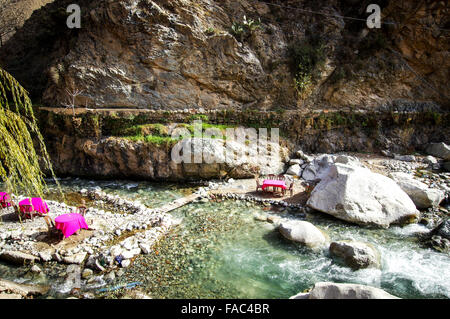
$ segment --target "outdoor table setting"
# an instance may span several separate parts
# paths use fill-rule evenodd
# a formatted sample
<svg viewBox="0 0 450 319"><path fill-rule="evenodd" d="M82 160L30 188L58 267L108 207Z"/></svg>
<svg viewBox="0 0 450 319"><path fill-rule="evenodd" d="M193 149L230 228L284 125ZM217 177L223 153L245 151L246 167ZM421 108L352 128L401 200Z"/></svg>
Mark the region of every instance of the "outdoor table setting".
<svg viewBox="0 0 450 319"><path fill-rule="evenodd" d="M265 179L263 182L262 189L264 190L268 187L272 187L273 189L278 188L282 189L282 190L286 189L286 184L284 180L277 180Z"/></svg>
<svg viewBox="0 0 450 319"><path fill-rule="evenodd" d="M55 218L55 228L61 230L65 238L69 237L75 233L80 229L90 229L86 222L84 218L81 214L75 213L64 214L59 216Z"/></svg>
<svg viewBox="0 0 450 319"><path fill-rule="evenodd" d="M9 194L9 193L4 192L0 192L0 203L2 208L6 208L12 206L11 202L11 198Z"/></svg>
<svg viewBox="0 0 450 319"><path fill-rule="evenodd" d="M39 198L31 198L31 203L29 198L23 200L19 202L19 208L21 213L28 217L32 217L32 213L34 213L34 212L38 215L43 215L47 214L49 210L47 204L43 199L38 197Z"/></svg>

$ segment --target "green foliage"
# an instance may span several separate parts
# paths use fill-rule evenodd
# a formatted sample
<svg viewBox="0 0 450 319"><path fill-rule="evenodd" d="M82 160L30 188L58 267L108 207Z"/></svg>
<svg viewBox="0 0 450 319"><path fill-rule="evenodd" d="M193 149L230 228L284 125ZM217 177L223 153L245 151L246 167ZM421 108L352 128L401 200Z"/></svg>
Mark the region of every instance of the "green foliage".
<svg viewBox="0 0 450 319"><path fill-rule="evenodd" d="M209 117L207 115L201 114L193 114L195 115L191 115L187 117L188 122L189 121L200 120L204 122L208 122L209 121Z"/></svg>
<svg viewBox="0 0 450 319"><path fill-rule="evenodd" d="M320 76L320 70L324 65L326 58L324 47L322 44L312 44L308 42L297 44L293 44L289 46L289 54L291 61L291 69L294 74L294 84L299 94L306 93L311 86Z"/></svg>
<svg viewBox="0 0 450 319"><path fill-rule="evenodd" d="M31 102L25 89L8 73L0 68L0 174L1 178L6 185L8 192L17 193L21 191L26 191L28 196L42 196L45 188L45 184L40 166L33 139L35 138L37 147L40 152L42 162L44 169L48 170L56 180L47 151L34 114Z"/></svg>
<svg viewBox="0 0 450 319"><path fill-rule="evenodd" d="M238 40L242 42L243 39L248 37L249 36L256 30L261 28L261 23L260 19L257 20L249 19L244 15L243 21L241 22L233 22L232 26L231 27L231 32Z"/></svg>

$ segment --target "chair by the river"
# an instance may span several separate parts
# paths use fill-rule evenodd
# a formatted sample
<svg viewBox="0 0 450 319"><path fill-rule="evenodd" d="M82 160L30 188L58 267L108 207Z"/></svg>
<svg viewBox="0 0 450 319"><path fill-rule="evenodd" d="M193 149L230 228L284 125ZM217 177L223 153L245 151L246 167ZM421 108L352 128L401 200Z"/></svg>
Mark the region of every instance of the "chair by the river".
<svg viewBox="0 0 450 319"><path fill-rule="evenodd" d="M287 191L291 192L290 193L290 196L293 197L293 190L294 182L292 181L289 186L288 188L283 190L283 196L285 196Z"/></svg>
<svg viewBox="0 0 450 319"><path fill-rule="evenodd" d="M50 216L44 216L44 219L47 225L48 232L48 236L51 238L63 239L63 234L61 230L57 229L54 222L51 218Z"/></svg>
<svg viewBox="0 0 450 319"><path fill-rule="evenodd" d="M256 190L257 192L260 188L261 190L262 191L263 191L262 186L260 183L259 178L257 177L255 177L256 186Z"/></svg>
<svg viewBox="0 0 450 319"><path fill-rule="evenodd" d="M87 210L87 207L85 206L85 202L83 199L81 202L81 205L77 207L76 212L77 213L78 213L84 217Z"/></svg>

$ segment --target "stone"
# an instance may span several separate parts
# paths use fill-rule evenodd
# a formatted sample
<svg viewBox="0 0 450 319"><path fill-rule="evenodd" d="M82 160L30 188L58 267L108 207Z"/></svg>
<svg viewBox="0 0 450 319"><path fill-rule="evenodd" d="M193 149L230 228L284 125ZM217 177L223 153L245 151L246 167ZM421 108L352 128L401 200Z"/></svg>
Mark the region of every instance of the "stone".
<svg viewBox="0 0 450 319"><path fill-rule="evenodd" d="M87 279L93 275L93 270L88 268L85 268L82 273L81 275L83 279Z"/></svg>
<svg viewBox="0 0 450 319"><path fill-rule="evenodd" d="M345 164L350 166L359 167L365 167L363 163L361 163L357 157L346 155L336 155L333 160L335 164L336 163Z"/></svg>
<svg viewBox="0 0 450 319"><path fill-rule="evenodd" d="M80 252L80 253L69 256L64 256L62 259L63 262L67 264L77 264L79 265L83 263L87 256L87 253L85 252Z"/></svg>
<svg viewBox="0 0 450 319"><path fill-rule="evenodd" d="M129 259L124 259L126 260L122 260L121 265L122 268L126 268L130 266L131 262Z"/></svg>
<svg viewBox="0 0 450 319"><path fill-rule="evenodd" d="M303 171L300 165L298 164L293 164L295 165L291 165L286 172L286 174L296 176L301 176Z"/></svg>
<svg viewBox="0 0 450 319"><path fill-rule="evenodd" d="M110 283L114 281L116 277L115 273L116 272L112 271L108 273L104 276L105 281L108 283Z"/></svg>
<svg viewBox="0 0 450 319"><path fill-rule="evenodd" d="M371 245L364 243L353 241L339 241L337 242L333 242L330 244L329 251L332 256L338 259L343 261L346 265L354 269L358 269L372 267L380 268L380 257L378 252Z"/></svg>
<svg viewBox="0 0 450 319"><path fill-rule="evenodd" d="M281 218L277 216L273 216L271 215L267 217L267 222L274 224L279 224L281 220Z"/></svg>
<svg viewBox="0 0 450 319"><path fill-rule="evenodd" d="M0 299L22 299L23 297L19 294L4 293L0 293Z"/></svg>
<svg viewBox="0 0 450 319"><path fill-rule="evenodd" d="M441 158L447 161L450 161L450 147L446 144L442 142L440 143L433 143L428 145L426 149L427 153L436 157Z"/></svg>
<svg viewBox="0 0 450 319"><path fill-rule="evenodd" d="M307 165L302 174L302 178L308 181L317 180L315 179L320 179L326 176L330 167L334 163L335 155L329 155L325 154L320 156L316 158L311 162Z"/></svg>
<svg viewBox="0 0 450 319"><path fill-rule="evenodd" d="M31 269L31 272L36 273L41 273L42 271L37 265L33 265Z"/></svg>
<svg viewBox="0 0 450 319"><path fill-rule="evenodd" d="M317 248L323 246L328 242L327 238L324 233L312 224L306 221L291 220L281 222L278 228L280 233L287 239L304 245L313 248Z"/></svg>
<svg viewBox="0 0 450 319"><path fill-rule="evenodd" d="M0 279L0 292L12 292L10 293L21 295L22 297L33 296L37 296L46 294L50 288L50 287L46 286L19 284L8 280L2 279Z"/></svg>
<svg viewBox="0 0 450 319"><path fill-rule="evenodd" d="M318 184L314 188L307 202L307 206L314 209L331 215L337 218L350 222L363 225L372 225L384 227L388 227L394 223L402 224L418 218L419 212L410 197L391 179L385 176L371 172L368 168L355 167L337 163L332 165L327 176Z"/></svg>
<svg viewBox="0 0 450 319"><path fill-rule="evenodd" d="M18 265L22 265L37 262L39 261L39 258L35 256L25 253L17 251L6 251L0 254L0 260L13 264Z"/></svg>
<svg viewBox="0 0 450 319"><path fill-rule="evenodd" d="M149 254L151 251L150 245L141 243L140 245L139 243L139 246L143 254Z"/></svg>
<svg viewBox="0 0 450 319"><path fill-rule="evenodd" d="M436 235L446 239L450 240L450 219L447 219L442 222L436 227L432 230L430 234L432 235Z"/></svg>
<svg viewBox="0 0 450 319"><path fill-rule="evenodd" d="M409 162L413 162L416 161L416 157L412 155L396 155L398 154L394 155L394 159L397 160Z"/></svg>
<svg viewBox="0 0 450 319"><path fill-rule="evenodd" d="M425 184L413 178L413 176L407 173L399 172L394 172L389 175L400 187L403 191L407 193L414 203L418 209L426 209L430 207L438 206L445 197L445 193L438 189L434 189L430 188Z"/></svg>
<svg viewBox="0 0 450 319"><path fill-rule="evenodd" d="M289 164L290 165L296 165L294 164L302 165L304 164L304 160L300 159L290 159Z"/></svg>
<svg viewBox="0 0 450 319"><path fill-rule="evenodd" d="M429 164L437 164L438 162L438 160L434 157L430 155L428 156L426 156L423 160L424 163Z"/></svg>
<svg viewBox="0 0 450 319"><path fill-rule="evenodd" d="M39 256L43 262L47 262L52 260L52 253L48 251L42 251L38 253Z"/></svg>
<svg viewBox="0 0 450 319"><path fill-rule="evenodd" d="M302 293L295 296L291 297L291 299L401 299L395 296L394 296L379 288L364 285L347 283L317 282L309 293Z"/></svg>

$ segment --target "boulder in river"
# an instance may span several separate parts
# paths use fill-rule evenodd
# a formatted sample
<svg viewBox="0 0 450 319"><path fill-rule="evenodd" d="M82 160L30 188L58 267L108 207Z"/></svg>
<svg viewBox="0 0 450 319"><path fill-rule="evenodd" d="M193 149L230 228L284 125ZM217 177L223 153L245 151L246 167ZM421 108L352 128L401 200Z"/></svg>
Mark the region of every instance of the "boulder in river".
<svg viewBox="0 0 450 319"><path fill-rule="evenodd" d="M380 257L378 251L370 245L365 243L353 241L339 241L337 242L333 242L330 244L329 251L332 256L338 259L343 261L346 265L354 269L358 269L370 267L380 267Z"/></svg>
<svg viewBox="0 0 450 319"><path fill-rule="evenodd" d="M319 211L329 214L343 220L354 223L364 225L374 225L388 228L392 223L405 223L417 218L419 213L415 205L408 195L391 179L380 174L374 173L367 168L351 166L337 163L332 165L327 175L313 190L310 197L307 202L307 206Z"/></svg>
<svg viewBox="0 0 450 319"><path fill-rule="evenodd" d="M364 285L347 283L320 282L315 284L311 291L308 293L301 293L297 295L290 297L290 299L401 299L395 296L394 296L379 288Z"/></svg>
<svg viewBox="0 0 450 319"><path fill-rule="evenodd" d="M425 184L415 179L409 174L401 172L395 172L390 174L390 177L399 185L402 190L406 192L415 204L417 208L422 209L426 209L434 206L438 206L440 202L444 199L445 193L438 189L434 189L430 188Z"/></svg>
<svg viewBox="0 0 450 319"><path fill-rule="evenodd" d="M278 228L280 233L287 239L292 241L297 242L309 247L314 248L322 246L326 244L328 240L325 234L320 230L312 224L306 221L300 221L293 220L281 222Z"/></svg>

